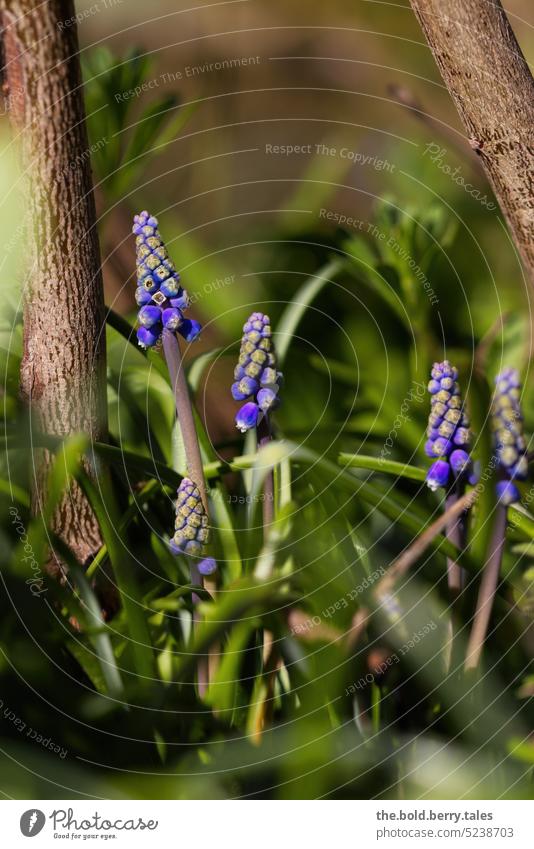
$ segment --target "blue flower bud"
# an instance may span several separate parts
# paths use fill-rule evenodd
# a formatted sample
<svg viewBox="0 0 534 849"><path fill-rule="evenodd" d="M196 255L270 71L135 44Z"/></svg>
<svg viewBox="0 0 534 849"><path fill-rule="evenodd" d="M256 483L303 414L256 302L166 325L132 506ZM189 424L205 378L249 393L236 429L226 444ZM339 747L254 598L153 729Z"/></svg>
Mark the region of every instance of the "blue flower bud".
<svg viewBox="0 0 534 849"><path fill-rule="evenodd" d="M171 306L183 312L185 310L189 307L190 303L189 296L186 290L182 288L181 294L175 297L171 297L170 300Z"/></svg>
<svg viewBox="0 0 534 849"><path fill-rule="evenodd" d="M258 381L245 375L240 380L233 384L231 389L234 400L240 401L244 400L257 392L259 388Z"/></svg>
<svg viewBox="0 0 534 849"><path fill-rule="evenodd" d="M439 457L446 456L450 453L452 446L451 440L446 438L442 436L438 436L435 440L433 445L435 454L433 455Z"/></svg>
<svg viewBox="0 0 534 849"><path fill-rule="evenodd" d="M142 306L150 303L152 299L150 293L143 287L137 287L135 294L136 303L140 306Z"/></svg>
<svg viewBox="0 0 534 849"><path fill-rule="evenodd" d="M145 305L139 310L138 317L139 322L143 327L150 328L162 321L162 313L160 307L152 305Z"/></svg>
<svg viewBox="0 0 534 849"><path fill-rule="evenodd" d="M434 447L435 439L431 438L425 442L424 450L426 455L431 458L436 458L440 456L439 454L435 452Z"/></svg>
<svg viewBox="0 0 534 849"><path fill-rule="evenodd" d="M198 338L202 329L202 325L197 321L189 319L183 319L178 331L187 342L191 342Z"/></svg>
<svg viewBox="0 0 534 849"><path fill-rule="evenodd" d="M179 278L176 274L176 276L170 277L166 280L161 283L160 287L160 291L168 298L177 298L180 292L181 286L180 288Z"/></svg>
<svg viewBox="0 0 534 849"><path fill-rule="evenodd" d="M235 418L237 428L244 433L257 425L259 414L259 407L254 402L248 402L240 408Z"/></svg>
<svg viewBox="0 0 534 849"><path fill-rule="evenodd" d="M159 324L149 328L141 326L137 331L137 337L139 346L143 348L153 347L160 339L162 331L162 325Z"/></svg>
<svg viewBox="0 0 534 849"><path fill-rule="evenodd" d="M267 412L276 406L278 399L276 391L270 388L261 388L257 395L257 401L258 405L263 412Z"/></svg>
<svg viewBox="0 0 534 849"><path fill-rule="evenodd" d="M276 369L270 367L266 367L263 371L260 378L260 382L262 386L271 386L276 385L277 381L277 374Z"/></svg>
<svg viewBox="0 0 534 849"><path fill-rule="evenodd" d="M426 482L430 489L434 491L439 488L447 485L449 479L450 469L448 462L441 460L437 460L428 470L426 478Z"/></svg>
<svg viewBox="0 0 534 849"><path fill-rule="evenodd" d="M201 575L205 576L209 576L213 574L217 571L217 564L214 558L206 558L199 563L198 569Z"/></svg>
<svg viewBox="0 0 534 849"><path fill-rule="evenodd" d="M496 487L497 499L505 507L520 501L520 494L515 484L507 480L502 480L497 483Z"/></svg>
<svg viewBox="0 0 534 849"><path fill-rule="evenodd" d="M450 455L449 460L451 467L456 475L458 475L465 471L469 468L471 460L469 454L465 451L461 449L455 449Z"/></svg>
<svg viewBox="0 0 534 849"><path fill-rule="evenodd" d="M183 318L181 312L177 309L170 307L162 311L162 316L163 326L170 330L174 332L179 329L180 325L182 324Z"/></svg>

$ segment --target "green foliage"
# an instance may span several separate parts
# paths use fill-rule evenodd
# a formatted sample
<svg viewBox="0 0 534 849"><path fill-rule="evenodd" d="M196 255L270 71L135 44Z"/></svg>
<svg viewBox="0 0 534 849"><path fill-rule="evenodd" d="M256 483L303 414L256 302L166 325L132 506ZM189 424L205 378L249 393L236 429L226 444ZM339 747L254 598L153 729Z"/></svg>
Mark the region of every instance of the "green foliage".
<svg viewBox="0 0 534 849"><path fill-rule="evenodd" d="M159 96L141 112L137 105L138 97L147 90L147 85L155 76L154 64L151 57L134 49L119 59L107 48L101 46L90 52L84 63L85 93L88 129L91 147L92 162L109 204L124 196L130 186L134 185L152 160L156 157L174 140L193 113L195 106L181 107L179 97L175 94Z"/></svg>
<svg viewBox="0 0 534 849"><path fill-rule="evenodd" d="M465 647L494 512L493 489L487 485L471 515L467 549L460 554L444 533L434 535L386 599L376 589L390 566L417 543L443 510L442 499L423 485L428 460L422 450L429 401L412 393L407 418L395 428L397 413L415 385L426 383L429 362L442 357L445 338L460 368L476 433L475 457L487 465L491 452L487 420L491 381L503 357L516 366L527 363L522 316L475 328L474 344L447 301L455 250L466 252L466 240L442 204L407 206L388 197L379 204L367 232L329 234L328 246L302 231L290 248L276 242L283 257L281 280L248 278L246 292L236 284L203 299L201 307L213 319L225 308L212 346L187 360L187 377L198 406L196 417L209 493L214 555L220 568L217 591L192 585L186 561L168 551L174 516L172 500L187 466L166 367L160 353L138 349L130 320L109 309L107 319L110 443L91 443L85 434L63 440L34 430L16 392L21 354L20 326L1 342L0 363L5 379L3 418L6 451L0 462L0 536L3 588L0 627L0 680L9 708L68 750L66 760L52 759L3 722L1 767L9 772L9 792L17 798L55 798L70 794L140 798L317 797L446 798L532 795L532 686L528 650L520 640L534 610L532 551L534 520L525 488L525 507L510 509L507 545L482 678L474 680L446 667L449 603L446 586L446 557L454 558L466 569L469 584L460 616L461 646ZM108 206L138 187L148 163L175 137L190 114L173 98L158 98L142 112L136 98L116 99L116 94L134 89L154 73L148 58L135 52L119 60L101 47L85 63L86 97L94 164ZM217 416L236 411L219 400L228 395L237 328L256 297L271 314L285 376L282 407L276 412L274 441L259 450L253 435L243 441L223 435L202 402L214 391ZM53 511L74 480L82 486L99 519L104 545L84 570L51 532ZM31 471L27 445L36 452L46 448L54 455L46 502L37 517L30 512ZM274 523L262 529L263 484L270 471L275 472ZM44 575L50 543L69 569L64 583ZM209 654L219 659L204 697L196 684L197 669ZM204 244L188 238L182 256L192 268L211 255ZM328 189L313 184L297 203L327 203ZM36 571L46 592L35 598L26 582ZM376 670L379 658L397 658L384 673ZM286 262L298 283L288 292ZM527 407L527 432L534 426L534 408ZM416 643L412 637L430 623L434 626ZM343 176L332 163L332 187ZM380 453L393 432L391 454ZM26 544L31 547L34 566L28 567ZM205 265L214 275L219 257ZM37 697L28 701L27 682ZM266 233L265 245L280 234ZM191 627L195 610L202 622Z"/></svg>

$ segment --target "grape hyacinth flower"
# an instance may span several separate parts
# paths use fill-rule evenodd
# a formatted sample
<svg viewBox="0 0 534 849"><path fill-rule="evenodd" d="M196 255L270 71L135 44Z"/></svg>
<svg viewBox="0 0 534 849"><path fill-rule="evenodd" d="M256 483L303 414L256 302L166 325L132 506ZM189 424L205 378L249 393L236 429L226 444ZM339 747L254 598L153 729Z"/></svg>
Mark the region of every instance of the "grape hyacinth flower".
<svg viewBox="0 0 534 849"><path fill-rule="evenodd" d="M175 554L182 554L200 561L196 567L200 575L207 576L212 575L217 569L215 559L205 556L210 536L207 516L198 487L190 478L184 478L179 487L175 504L176 517L175 524L175 533L170 543L171 551Z"/></svg>
<svg viewBox="0 0 534 849"><path fill-rule="evenodd" d="M136 301L139 306L137 339L140 346L144 348L152 347L158 343L165 327L172 332L179 332L188 343L199 337L201 326L198 322L184 317L184 312L189 305L188 293L180 286L180 277L169 255L158 229L158 219L144 211L134 217L133 233L136 237L136 252L137 278Z"/></svg>
<svg viewBox="0 0 534 849"><path fill-rule="evenodd" d="M517 369L505 368L497 377L492 409L492 423L496 453L502 478L497 484L497 497L504 507L520 501L520 493L514 481L526 480L528 472L528 461L526 451L526 442L523 432L523 420L520 404L521 383Z"/></svg>
<svg viewBox="0 0 534 849"><path fill-rule="evenodd" d="M520 406L521 384L517 370L507 367L496 378L496 386L492 403L492 425L494 437L495 456L498 461L498 471L501 478L496 487L498 502L493 518L493 526L488 555L483 571L473 623L468 643L465 664L465 671L474 671L480 663L487 634L497 587L500 575L506 536L508 507L520 500L520 494L515 482L526 479L528 472L527 446L523 431L523 419Z"/></svg>
<svg viewBox="0 0 534 849"><path fill-rule="evenodd" d="M254 312L245 323L238 362L234 372L235 381L231 389L233 398L238 401L244 401L251 398L241 407L236 416L236 426L243 433L258 426L261 420L280 404L278 394L282 381L282 373L276 370L276 357L269 317L261 312Z"/></svg>
<svg viewBox="0 0 534 849"><path fill-rule="evenodd" d="M470 467L469 445L470 441L469 422L465 413L458 382L458 371L447 360L433 365L428 390L431 395L431 409L429 417L425 453L436 460L429 469L426 477L427 485L434 491L441 487L446 487L451 477L460 478Z"/></svg>

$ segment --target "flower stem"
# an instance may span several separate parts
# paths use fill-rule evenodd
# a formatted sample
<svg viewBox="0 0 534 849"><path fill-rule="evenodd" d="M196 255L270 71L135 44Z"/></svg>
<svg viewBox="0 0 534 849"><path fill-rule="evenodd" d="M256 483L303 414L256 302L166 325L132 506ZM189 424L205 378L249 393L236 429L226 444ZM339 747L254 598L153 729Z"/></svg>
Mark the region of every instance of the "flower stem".
<svg viewBox="0 0 534 849"><path fill-rule="evenodd" d="M263 522L264 536L274 520L274 470L271 470L265 478L264 482L263 501ZM269 416L266 413L257 428L258 447L260 448L269 443L272 438Z"/></svg>
<svg viewBox="0 0 534 849"><path fill-rule="evenodd" d="M262 731L265 727L271 724L273 715L275 683L278 670L281 664L280 652L274 641L274 635L269 629L263 629L263 664L266 687L262 704L258 712L258 720L259 724L256 730L256 742L260 739ZM263 533L264 545L270 529L274 521L274 471L272 468L263 481ZM269 416L266 412L257 429L258 448L267 445L272 439L272 434Z"/></svg>
<svg viewBox="0 0 534 849"><path fill-rule="evenodd" d="M163 348L169 372L186 456L188 475L198 488L206 514L209 518L209 509L205 479L200 448L196 431L192 407L179 343L176 334L164 328L162 336ZM199 659L197 673L198 690L201 697L205 695L209 682L208 657ZM191 583L203 587L204 581L195 563L190 561ZM200 621L200 617L196 607L200 599L194 593L193 598L193 631Z"/></svg>
<svg viewBox="0 0 534 849"><path fill-rule="evenodd" d="M206 513L209 515L208 499L200 448L194 420L193 412L178 339L174 333L165 328L162 335L164 352L167 363L176 405L176 409L185 448L189 476L198 487Z"/></svg>
<svg viewBox="0 0 534 849"><path fill-rule="evenodd" d="M465 585L465 571L454 558L447 557L447 575L450 603L449 640L446 663L447 669L457 666L455 662L458 646L458 633L456 615L459 604L460 597ZM462 516L458 514L446 527L445 535L461 552L465 546L465 525ZM463 487L458 486L446 499L445 506L446 511L455 505L462 494Z"/></svg>
<svg viewBox="0 0 534 849"><path fill-rule="evenodd" d="M478 596L476 609L468 645L464 668L466 672L476 669L479 663L483 649L492 610L494 598L498 582L504 547L507 518L507 508L500 505L496 509L496 517L490 544L490 551L485 566Z"/></svg>

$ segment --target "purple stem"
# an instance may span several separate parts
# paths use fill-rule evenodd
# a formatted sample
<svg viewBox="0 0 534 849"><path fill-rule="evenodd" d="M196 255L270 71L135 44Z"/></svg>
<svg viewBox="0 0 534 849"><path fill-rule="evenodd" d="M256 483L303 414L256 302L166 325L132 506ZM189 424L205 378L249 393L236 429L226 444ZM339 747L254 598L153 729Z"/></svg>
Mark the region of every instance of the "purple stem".
<svg viewBox="0 0 534 849"><path fill-rule="evenodd" d="M466 579L465 570L452 558L447 557L447 577L450 601L449 640L446 664L447 668L456 667L458 644L458 623L456 619L456 612L461 594L464 588ZM446 528L445 535L461 552L465 546L465 524L462 516L458 515ZM445 508L447 510L454 505L462 494L463 487L457 486L453 492L446 497Z"/></svg>
<svg viewBox="0 0 534 849"><path fill-rule="evenodd" d="M452 602L455 602L465 586L465 571L456 561L451 558L447 558L447 567L449 591ZM446 537L461 551L464 546L464 542L465 530L463 518L459 515L446 529ZM446 510L453 506L458 500L462 493L459 490L447 496L445 506Z"/></svg>
<svg viewBox="0 0 534 849"><path fill-rule="evenodd" d="M264 535L267 528L274 522L274 470L271 470L266 476L264 482L263 493L264 497L263 502L263 521ZM269 416L265 414L258 426L257 431L258 446L262 447L270 442L272 438Z"/></svg>
<svg viewBox="0 0 534 849"><path fill-rule="evenodd" d="M164 328L162 336L163 340L163 347L175 399L176 409L186 454L188 475L198 487L206 513L209 517L209 509L205 479L200 449L186 377L182 359L180 346L176 334ZM205 694L208 684L208 656L199 661L197 673L199 694L202 698ZM190 560L190 572L192 584L203 587L204 582L196 564ZM193 593L193 631L201 620L197 608L200 598Z"/></svg>
<svg viewBox="0 0 534 849"><path fill-rule="evenodd" d="M478 596L476 609L471 632L469 639L464 669L468 671L476 669L479 663L482 653L490 619L501 566L505 540L507 517L507 508L499 504L496 509L495 522L491 539L489 556L485 565Z"/></svg>
<svg viewBox="0 0 534 849"><path fill-rule="evenodd" d="M208 500L201 454L185 372L183 365L179 342L175 334L165 328L162 335L164 351L175 399L177 414L179 421L187 459L188 473L190 477L199 489L205 510L208 515Z"/></svg>

